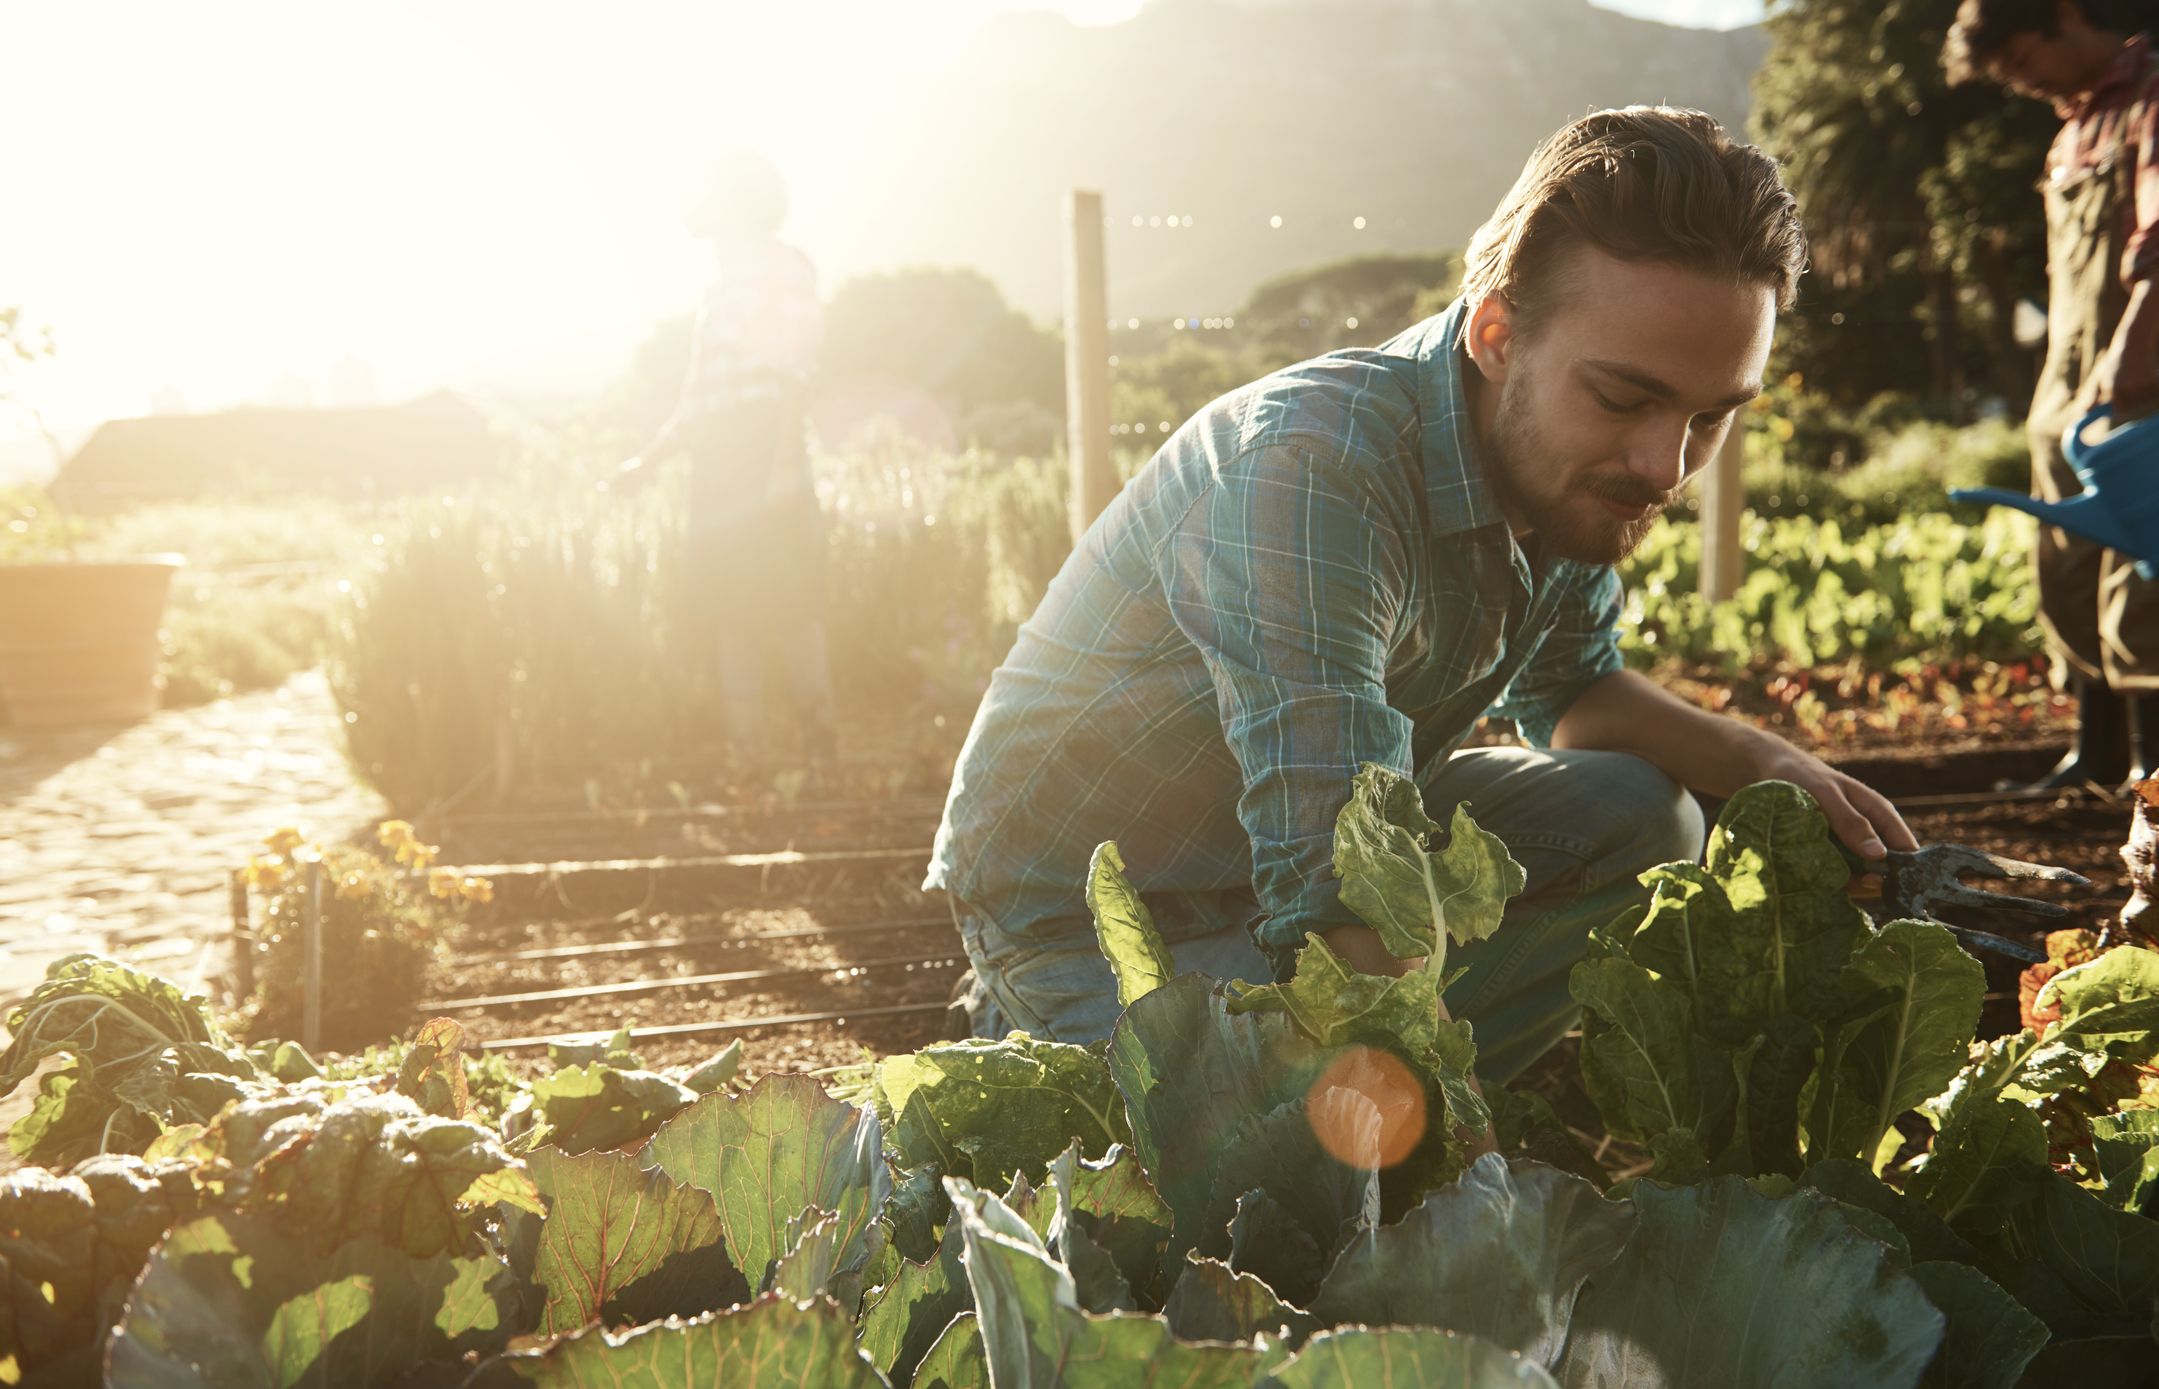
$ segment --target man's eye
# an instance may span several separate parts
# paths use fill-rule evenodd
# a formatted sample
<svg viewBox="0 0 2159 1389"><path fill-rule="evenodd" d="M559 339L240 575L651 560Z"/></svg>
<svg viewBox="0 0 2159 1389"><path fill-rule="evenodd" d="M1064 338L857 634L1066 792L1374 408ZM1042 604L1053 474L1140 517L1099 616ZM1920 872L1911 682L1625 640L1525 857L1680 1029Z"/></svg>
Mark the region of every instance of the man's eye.
<svg viewBox="0 0 2159 1389"><path fill-rule="evenodd" d="M1602 393L1592 388L1591 393L1597 404L1607 412L1617 415L1630 415L1638 411L1644 403L1639 401L1623 404L1609 399Z"/></svg>
<svg viewBox="0 0 2159 1389"><path fill-rule="evenodd" d="M1737 410L1728 410L1714 413L1695 416L1689 426L1694 430L1706 432L1720 428L1728 422Z"/></svg>

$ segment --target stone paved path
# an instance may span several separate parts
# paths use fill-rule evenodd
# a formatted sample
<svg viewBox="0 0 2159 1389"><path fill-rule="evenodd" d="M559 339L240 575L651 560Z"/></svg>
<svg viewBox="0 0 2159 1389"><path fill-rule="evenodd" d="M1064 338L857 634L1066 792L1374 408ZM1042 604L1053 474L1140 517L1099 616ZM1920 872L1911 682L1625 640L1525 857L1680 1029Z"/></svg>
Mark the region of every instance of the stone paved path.
<svg viewBox="0 0 2159 1389"><path fill-rule="evenodd" d="M290 823L329 843L364 829L385 813L379 798L355 783L343 759L337 712L321 673L309 672L272 691L244 695L191 709L166 711L133 726L57 731L0 729L0 1000L11 1002L35 985L52 959L87 948L114 954L165 974L192 991L202 990L223 961L222 941L230 922L228 876L271 830Z"/></svg>

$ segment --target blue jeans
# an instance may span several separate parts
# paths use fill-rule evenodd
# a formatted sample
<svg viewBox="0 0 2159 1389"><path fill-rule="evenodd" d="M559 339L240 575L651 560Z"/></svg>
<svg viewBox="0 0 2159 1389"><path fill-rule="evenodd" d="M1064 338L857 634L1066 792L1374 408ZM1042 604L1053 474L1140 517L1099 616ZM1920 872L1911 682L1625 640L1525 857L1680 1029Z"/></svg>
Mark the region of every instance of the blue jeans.
<svg viewBox="0 0 2159 1389"><path fill-rule="evenodd" d="M1699 858L1705 835L1704 819L1692 799L1657 768L1628 754L1493 746L1456 752L1423 788L1428 814L1446 824L1456 803L1469 801L1479 825L1499 835L1527 872L1526 891L1510 903L1502 928L1490 938L1452 950L1449 964L1466 970L1445 995L1451 1012L1474 1025L1480 1079L1501 1084L1518 1074L1573 1026L1579 1012L1568 990L1568 973L1583 954L1589 932L1618 914L1637 874L1662 863ZM1085 918L1039 922L1024 937L1011 934L969 903L954 901L954 914L976 978L965 1000L975 1036L1000 1037L1013 1028L1064 1042L1091 1042L1107 1037L1119 1012L1114 979ZM1251 933L1262 913L1249 889L1216 893L1151 895L1146 899L1179 970L1265 983L1273 972ZM1647 891L1633 886L1631 901L1646 901Z"/></svg>

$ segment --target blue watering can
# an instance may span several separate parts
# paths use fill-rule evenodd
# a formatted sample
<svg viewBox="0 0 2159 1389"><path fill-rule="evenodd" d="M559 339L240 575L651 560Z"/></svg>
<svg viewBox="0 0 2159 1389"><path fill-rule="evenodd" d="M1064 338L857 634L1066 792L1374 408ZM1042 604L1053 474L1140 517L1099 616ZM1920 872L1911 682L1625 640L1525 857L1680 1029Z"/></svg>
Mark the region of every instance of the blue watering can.
<svg viewBox="0 0 2159 1389"><path fill-rule="evenodd" d="M2092 410L2065 432L2062 451L2085 490L2078 496L2052 503L2001 488L1955 489L1948 494L1954 501L2009 506L2134 559L2141 578L2159 578L2159 415L2114 428L2104 441L2087 447L2081 436L2099 419L2112 417L2112 407L2104 404Z"/></svg>

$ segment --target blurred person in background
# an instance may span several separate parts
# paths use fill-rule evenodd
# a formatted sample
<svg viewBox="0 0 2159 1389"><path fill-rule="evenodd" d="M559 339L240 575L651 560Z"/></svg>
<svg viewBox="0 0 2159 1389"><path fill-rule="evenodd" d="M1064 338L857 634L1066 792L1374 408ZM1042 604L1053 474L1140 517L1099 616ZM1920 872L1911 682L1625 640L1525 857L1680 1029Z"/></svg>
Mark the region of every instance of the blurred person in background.
<svg viewBox="0 0 2159 1389"><path fill-rule="evenodd" d="M726 732L737 766L754 780L790 762L768 701L776 677L785 683L801 754L791 765L828 770L835 752L835 728L825 624L825 533L810 473L804 426L807 389L821 335L814 267L803 252L779 239L788 208L784 181L769 161L747 150L726 150L706 163L687 200L685 222L713 250L714 271L694 314L687 373L675 407L643 452L622 464L619 477L630 486L651 479L653 462L680 446L689 461L685 522L687 606L700 664L716 668Z"/></svg>
<svg viewBox="0 0 2159 1389"><path fill-rule="evenodd" d="M1943 63L1952 84L1985 76L2022 95L2050 102L2063 119L2041 183L2048 224L2048 351L2027 421L2034 457L2034 495L2055 502L2084 490L2062 452L2062 433L2096 405L2111 404L2121 419L2148 413L2159 402L2159 206L2159 64L2146 37L2111 28L2085 0L1964 0L1945 42ZM2058 686L2075 692L2079 721L2075 746L2034 788L2118 784L2150 774L2159 755L2159 585L2138 577L2132 559L2055 527L2041 526L2036 553L2040 611Z"/></svg>

